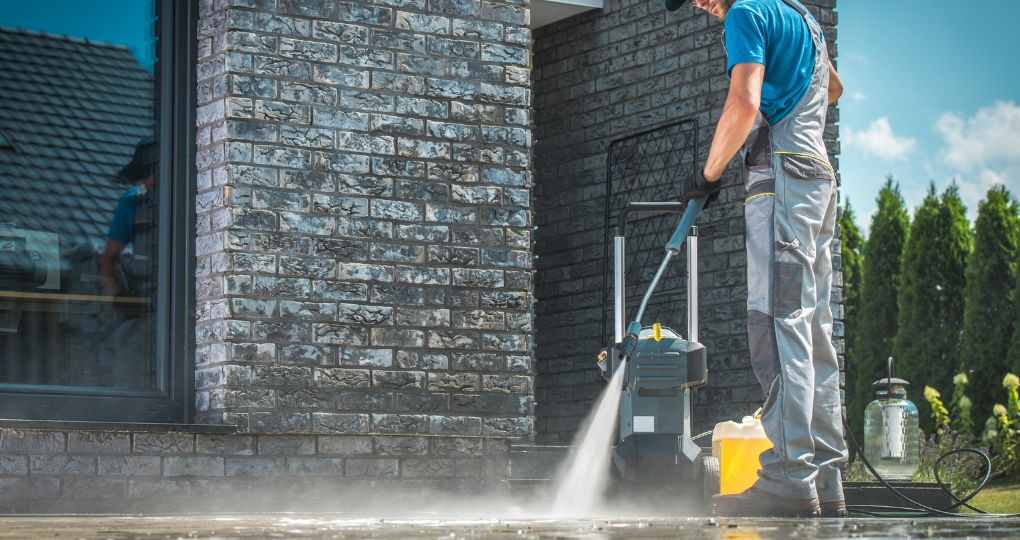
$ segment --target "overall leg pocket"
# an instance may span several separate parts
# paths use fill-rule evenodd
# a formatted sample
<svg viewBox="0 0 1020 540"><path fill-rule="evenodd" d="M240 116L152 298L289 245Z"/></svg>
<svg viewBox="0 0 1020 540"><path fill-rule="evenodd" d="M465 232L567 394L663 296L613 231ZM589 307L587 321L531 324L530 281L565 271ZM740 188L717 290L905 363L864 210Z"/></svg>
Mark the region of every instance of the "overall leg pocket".
<svg viewBox="0 0 1020 540"><path fill-rule="evenodd" d="M775 318L790 318L797 317L802 312L802 292L804 280L804 270L803 265L797 262L782 262L778 256L774 266L773 297Z"/></svg>
<svg viewBox="0 0 1020 540"><path fill-rule="evenodd" d="M754 310L749 310L748 315L748 330L749 348L753 372L762 389L764 396L769 396L773 382L780 372L780 363L773 316Z"/></svg>
<svg viewBox="0 0 1020 540"><path fill-rule="evenodd" d="M832 167L827 160L821 157L808 154L794 153L780 153L782 168L785 173L790 177L798 179L811 180L825 179L832 180L836 179L834 171Z"/></svg>
<svg viewBox="0 0 1020 540"><path fill-rule="evenodd" d="M774 222L774 242L772 294L773 298L773 314L776 319L798 318L806 307L814 307L813 302L806 302L806 293L811 287L805 280L814 280L811 273L814 245L813 238L817 235L814 215L820 211L814 197L816 184L829 181L809 178L812 174L831 174L826 163L806 155L794 154L784 154L780 156L780 173L776 181L776 218Z"/></svg>
<svg viewBox="0 0 1020 540"><path fill-rule="evenodd" d="M774 243L773 227L774 213L774 181L756 183L748 193L748 197L744 206L746 231L747 273L748 297L747 309L772 314L772 288L774 251L772 247Z"/></svg>

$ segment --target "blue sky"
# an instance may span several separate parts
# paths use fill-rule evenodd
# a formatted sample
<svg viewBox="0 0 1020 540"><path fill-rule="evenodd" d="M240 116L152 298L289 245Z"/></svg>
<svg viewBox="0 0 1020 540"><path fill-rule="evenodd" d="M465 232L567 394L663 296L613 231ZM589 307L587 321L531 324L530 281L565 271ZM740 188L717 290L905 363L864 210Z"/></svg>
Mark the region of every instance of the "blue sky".
<svg viewBox="0 0 1020 540"><path fill-rule="evenodd" d="M151 71L151 65L154 60L151 26L155 9L153 0L0 0L0 26L25 28L129 46L142 65ZM84 4L89 9L81 9Z"/></svg>
<svg viewBox="0 0 1020 540"><path fill-rule="evenodd" d="M857 214L858 222L866 228L875 207L875 197L888 173L898 180L911 215L933 181L940 192L955 178L973 221L978 203L992 184L1004 184L1017 197L1020 193L1020 63L1017 59L1020 0L984 0L980 2L944 0L838 0L838 66L846 91L840 105L842 152L840 163L844 199L849 199Z"/></svg>

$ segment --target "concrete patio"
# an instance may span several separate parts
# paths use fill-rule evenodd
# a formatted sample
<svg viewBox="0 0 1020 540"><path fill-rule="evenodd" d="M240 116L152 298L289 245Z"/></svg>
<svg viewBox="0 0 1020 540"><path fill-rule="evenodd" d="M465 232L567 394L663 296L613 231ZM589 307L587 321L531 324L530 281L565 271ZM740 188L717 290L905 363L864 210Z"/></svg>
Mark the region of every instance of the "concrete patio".
<svg viewBox="0 0 1020 540"><path fill-rule="evenodd" d="M531 538L587 539L628 538L754 539L823 538L1014 538L1020 536L1020 520L965 519L844 519L810 520L681 518L542 520L529 519L443 518L423 514L388 518L360 518L340 514L314 515L288 514L253 516L173 516L151 517L96 516L84 517L10 517L0 520L0 538L170 539L183 538Z"/></svg>

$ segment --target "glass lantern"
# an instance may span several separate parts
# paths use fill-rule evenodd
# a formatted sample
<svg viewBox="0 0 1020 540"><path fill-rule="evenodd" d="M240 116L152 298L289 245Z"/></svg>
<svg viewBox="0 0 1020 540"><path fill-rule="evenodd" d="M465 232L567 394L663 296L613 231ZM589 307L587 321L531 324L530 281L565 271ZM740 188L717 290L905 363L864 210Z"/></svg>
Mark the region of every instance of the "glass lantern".
<svg viewBox="0 0 1020 540"><path fill-rule="evenodd" d="M866 458L881 476L887 480L910 480L918 468L920 447L919 412L914 403L907 399L907 381L893 377L890 369L890 376L872 383L877 392L877 398L868 405L865 412L865 438L864 453Z"/></svg>

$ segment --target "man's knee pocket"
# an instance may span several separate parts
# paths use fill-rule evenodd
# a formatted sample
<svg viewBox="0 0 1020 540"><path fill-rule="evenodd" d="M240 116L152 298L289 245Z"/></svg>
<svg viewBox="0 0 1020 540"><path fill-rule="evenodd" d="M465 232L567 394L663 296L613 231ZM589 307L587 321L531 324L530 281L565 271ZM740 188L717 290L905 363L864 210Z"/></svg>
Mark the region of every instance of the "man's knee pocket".
<svg viewBox="0 0 1020 540"><path fill-rule="evenodd" d="M768 395L775 379L780 374L780 364L775 329L775 323L773 317L762 312L751 310L748 314L748 334L753 372L764 393Z"/></svg>
<svg viewBox="0 0 1020 540"><path fill-rule="evenodd" d="M802 293L804 285L805 275L804 263L799 255L800 245L799 240L795 239L791 242L784 242L777 239L775 249L776 249L773 272L773 315L777 318L792 318L798 316L803 308L802 301Z"/></svg>

